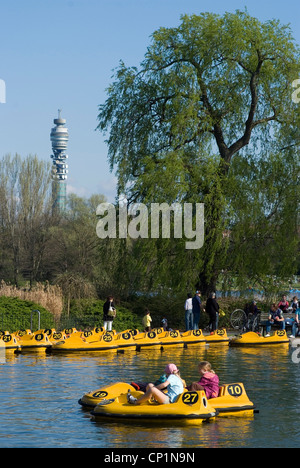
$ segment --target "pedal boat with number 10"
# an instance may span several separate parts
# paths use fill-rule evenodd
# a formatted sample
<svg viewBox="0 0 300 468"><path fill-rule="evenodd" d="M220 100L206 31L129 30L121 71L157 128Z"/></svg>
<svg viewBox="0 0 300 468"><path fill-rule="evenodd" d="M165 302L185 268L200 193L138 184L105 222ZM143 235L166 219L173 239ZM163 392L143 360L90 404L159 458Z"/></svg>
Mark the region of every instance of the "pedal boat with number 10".
<svg viewBox="0 0 300 468"><path fill-rule="evenodd" d="M212 407L218 412L218 416L225 417L246 417L253 416L255 409L254 405L249 398L242 383L233 383L220 386L219 395L218 397L208 400L210 407ZM104 402L112 402L117 399L125 404L127 401L127 392L130 391L132 395L136 396L136 394L141 395L141 392L136 392L136 389L131 385L124 382L118 382L116 383L105 386L100 389L86 393L78 402L82 407L89 409L96 408L98 404L100 408L107 403ZM125 395L126 400L121 396ZM119 409L121 412L121 407L119 404ZM114 414L118 414L117 413L114 409ZM173 409L173 404L170 405ZM130 405L132 406L137 407L136 405ZM184 400L186 405L186 400ZM102 415L102 410L100 412Z"/></svg>
<svg viewBox="0 0 300 468"><path fill-rule="evenodd" d="M91 414L92 418L96 420L105 418L116 419L123 419L147 420L181 422L185 424L197 424L216 418L217 412L207 399L204 391L186 391L178 397L176 402L168 404L159 404L152 400L148 400L139 405L131 404L127 402L127 393L121 393L117 397L110 399L102 399L92 411ZM131 394L138 399L143 393L139 391L134 391Z"/></svg>

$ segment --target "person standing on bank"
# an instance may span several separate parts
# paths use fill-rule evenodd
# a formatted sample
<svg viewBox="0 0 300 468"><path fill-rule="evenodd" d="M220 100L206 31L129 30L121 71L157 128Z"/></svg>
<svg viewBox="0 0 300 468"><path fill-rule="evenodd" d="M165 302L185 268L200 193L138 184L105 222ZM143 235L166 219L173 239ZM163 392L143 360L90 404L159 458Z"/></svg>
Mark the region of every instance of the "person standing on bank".
<svg viewBox="0 0 300 468"><path fill-rule="evenodd" d="M192 300L193 321L193 329L196 330L199 328L199 324L202 304L200 297L201 297L201 292L198 290L197 290L195 295Z"/></svg>
<svg viewBox="0 0 300 468"><path fill-rule="evenodd" d="M185 309L185 321L186 331L193 330L193 311L192 298L192 294L188 292L184 307Z"/></svg>
<svg viewBox="0 0 300 468"><path fill-rule="evenodd" d="M108 331L112 331L112 324L114 319L116 315L116 310L114 305L113 298L112 296L108 296L106 301L103 306L103 316L104 326L103 324L104 329Z"/></svg>
<svg viewBox="0 0 300 468"><path fill-rule="evenodd" d="M151 326L152 318L151 318L149 309L146 308L145 310L145 314L142 320L142 323L144 327L144 331L146 332L150 332L151 330Z"/></svg>
<svg viewBox="0 0 300 468"><path fill-rule="evenodd" d="M210 332L213 332L217 330L218 325L219 309L219 305L216 299L216 295L215 293L211 293L206 303L206 307L205 309L209 316L209 326Z"/></svg>

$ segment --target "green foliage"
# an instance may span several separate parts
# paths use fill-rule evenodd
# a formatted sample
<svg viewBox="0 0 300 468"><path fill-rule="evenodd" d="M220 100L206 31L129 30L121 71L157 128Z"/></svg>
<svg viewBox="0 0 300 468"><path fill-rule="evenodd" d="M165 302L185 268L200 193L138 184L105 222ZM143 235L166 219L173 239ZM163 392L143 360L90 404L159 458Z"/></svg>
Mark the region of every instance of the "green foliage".
<svg viewBox="0 0 300 468"><path fill-rule="evenodd" d="M55 326L54 323L53 315L41 306L31 301L21 300L17 298L1 296L0 299L0 328L12 332L22 329L30 329L31 321L31 313L32 315L32 320L33 330L38 330L38 314L34 312L32 313L33 310L40 310L40 322L41 328L51 328Z"/></svg>
<svg viewBox="0 0 300 468"><path fill-rule="evenodd" d="M297 247L297 234L294 223L291 229L287 228L291 216L298 211L300 196L292 198L292 182L284 192L286 177L292 176L293 184L299 176L299 136L300 108L292 103L292 83L299 73L299 49L292 36L290 28L275 20L261 22L244 11L221 15L207 13L182 17L181 25L174 28L161 28L153 33L151 43L139 68L126 66L122 62L116 73L114 83L109 87L107 101L99 107L99 131L108 132L108 152L111 168L116 170L118 177L118 192L125 195L130 202L142 201L147 204L154 202L205 202L205 243L200 252L186 252L183 243L171 240L141 240L130 246L131 259L122 256L120 264L126 259L131 270L146 272L146 283L134 286L151 290L151 286L183 290L192 283L199 286L206 293L214 289L220 272L224 270L247 277L286 272L283 267L288 265L290 273L295 272L295 263L280 265L279 255L287 260ZM293 161L289 167L294 173L278 172L279 166L283 169L287 157ZM128 291L132 289L127 275Z"/></svg>
<svg viewBox="0 0 300 468"><path fill-rule="evenodd" d="M71 324L76 326L76 328L81 329L99 326L103 326L103 305L105 301L101 300L85 299L73 299L70 304L70 315L68 319L63 315L61 319L61 328L65 328L66 320ZM113 322L113 327L118 331L133 328L142 329L141 321L141 317L123 305L117 305L116 304L117 315Z"/></svg>

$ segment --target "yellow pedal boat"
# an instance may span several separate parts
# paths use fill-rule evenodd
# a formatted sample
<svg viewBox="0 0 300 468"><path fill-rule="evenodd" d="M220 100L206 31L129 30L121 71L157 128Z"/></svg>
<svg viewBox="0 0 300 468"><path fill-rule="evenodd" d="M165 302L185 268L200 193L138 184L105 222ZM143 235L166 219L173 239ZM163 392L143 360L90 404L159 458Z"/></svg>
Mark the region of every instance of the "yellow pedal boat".
<svg viewBox="0 0 300 468"><path fill-rule="evenodd" d="M215 409L220 417L248 417L253 415L255 411L255 407L249 398L242 383L223 384L220 388L219 397L208 400L211 407ZM79 399L78 403L82 406L90 409L95 408L104 401L110 401L114 399L119 398L123 395L126 397L128 390L135 396L136 389L131 385L124 382L119 382L105 386L95 391L88 392ZM142 391L137 393L141 395ZM124 399L119 400L124 402Z"/></svg>
<svg viewBox="0 0 300 468"><path fill-rule="evenodd" d="M91 391L85 394L81 398L78 402L81 406L89 408L94 408L100 402L104 399L110 399L118 397L121 393L127 393L129 389L131 393L137 391L133 386L124 382L118 382L116 383L107 385L95 391Z"/></svg>
<svg viewBox="0 0 300 468"><path fill-rule="evenodd" d="M219 396L215 398L209 400L210 404L218 411L218 417L246 417L253 416L254 412L257 412L253 403L249 398L242 383L232 383L230 384L226 384L221 386L219 392Z"/></svg>
<svg viewBox="0 0 300 468"><path fill-rule="evenodd" d="M19 343L18 338L15 334L11 334L8 332L1 332L0 337L0 348L5 348L5 351L19 352L21 351L21 347Z"/></svg>
<svg viewBox="0 0 300 468"><path fill-rule="evenodd" d="M152 331L148 332L140 332L133 336L133 338L136 344L136 349L139 350L150 347L154 349L161 349L161 341L158 337L157 333L155 331Z"/></svg>
<svg viewBox="0 0 300 468"><path fill-rule="evenodd" d="M268 337L260 336L254 332L248 332L241 335L237 336L230 341L230 346L257 346L272 345L285 344L289 344L289 338L288 338L285 330L277 330L274 334Z"/></svg>
<svg viewBox="0 0 300 468"><path fill-rule="evenodd" d="M160 340L162 348L163 347L168 347L175 346L178 348L182 347L183 348L185 344L183 340L179 331L177 330L173 330L169 331L164 331L158 335L158 339Z"/></svg>
<svg viewBox="0 0 300 468"><path fill-rule="evenodd" d="M119 350L123 350L127 349L128 350L136 350L136 342L133 337L131 333L128 331L124 331L126 332L118 333L119 334L113 336L113 343L117 345Z"/></svg>
<svg viewBox="0 0 300 468"><path fill-rule="evenodd" d="M25 334L18 339L19 343L21 347L21 352L28 352L43 351L41 352L48 350L52 345L49 339L47 334L46 334L41 331L38 331L32 334Z"/></svg>
<svg viewBox="0 0 300 468"><path fill-rule="evenodd" d="M203 334L202 330L198 329L194 330L191 330L181 333L181 338L183 341L185 346L195 345L202 344L206 344L205 338Z"/></svg>
<svg viewBox="0 0 300 468"><path fill-rule="evenodd" d="M217 412L210 404L205 395L204 391L186 391L179 396L175 403L167 404L159 404L154 401L149 400L139 405L133 405L127 402L127 394L123 393L114 398L108 399L102 399L95 408L91 412L93 419L111 418L122 419L131 419L163 421L164 422L169 421L176 422L183 421L186 423L198 424L216 417ZM144 393L135 390L132 395L137 398Z"/></svg>
<svg viewBox="0 0 300 468"><path fill-rule="evenodd" d="M66 353L71 352L94 351L110 351L117 352L118 346L114 340L112 334L105 334L99 337L101 338L94 341L90 340L89 341L81 334L77 333L73 333L64 339L52 344L51 351L54 352L62 352Z"/></svg>
<svg viewBox="0 0 300 468"><path fill-rule="evenodd" d="M209 343L223 343L228 344L230 340L229 339L226 329L218 329L210 335L205 335L204 337L206 342Z"/></svg>

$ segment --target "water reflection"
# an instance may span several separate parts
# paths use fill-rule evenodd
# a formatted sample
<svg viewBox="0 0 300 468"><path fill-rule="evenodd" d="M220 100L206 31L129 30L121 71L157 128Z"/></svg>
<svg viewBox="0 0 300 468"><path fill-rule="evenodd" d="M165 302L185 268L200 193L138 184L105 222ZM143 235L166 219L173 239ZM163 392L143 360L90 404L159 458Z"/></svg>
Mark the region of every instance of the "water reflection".
<svg viewBox="0 0 300 468"><path fill-rule="evenodd" d="M186 348L167 348L163 351L146 349L139 352L109 353L73 353L64 355L28 354L19 355L7 354L5 364L0 366L0 447L95 447L118 448L143 447L153 448L198 447L297 447L300 435L298 424L298 404L300 384L299 365L292 362L291 356L292 350L288 347L277 346L265 348L231 348L226 345L214 345ZM188 383L198 378L197 366L200 360L208 360L219 375L221 383L243 382L249 397L261 411L250 419L223 418L197 426L187 426L183 424L149 422L92 421L88 412L83 410L76 401L85 393L116 381L153 381L159 376L168 362L175 362L180 369L182 376Z"/></svg>

